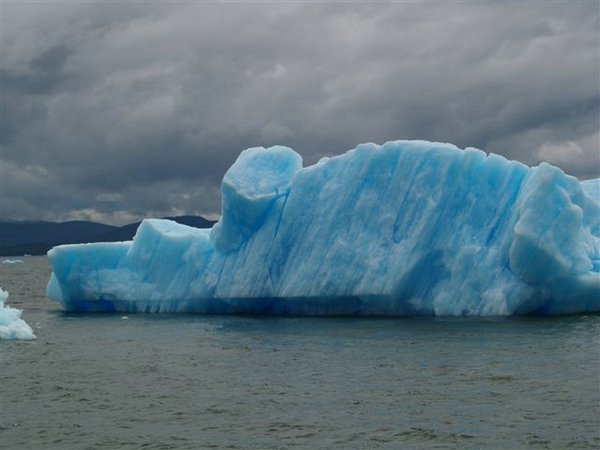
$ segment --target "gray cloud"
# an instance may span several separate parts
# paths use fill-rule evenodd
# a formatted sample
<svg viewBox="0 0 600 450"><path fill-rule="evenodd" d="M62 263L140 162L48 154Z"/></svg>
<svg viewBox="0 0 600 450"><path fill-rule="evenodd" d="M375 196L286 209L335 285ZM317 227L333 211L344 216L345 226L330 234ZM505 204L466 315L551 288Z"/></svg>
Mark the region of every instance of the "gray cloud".
<svg viewBox="0 0 600 450"><path fill-rule="evenodd" d="M600 6L595 2L470 2L346 4L253 3L249 4L52 2L2 4L2 120L0 124L2 152L2 219L44 219L91 218L119 224L138 217L178 214L216 214L219 210L218 186L222 175L243 148L260 145L284 144L301 152L307 164L365 142L407 138L436 140L481 148L533 165L546 160L581 178L600 177L600 147L598 125L600 117Z"/></svg>

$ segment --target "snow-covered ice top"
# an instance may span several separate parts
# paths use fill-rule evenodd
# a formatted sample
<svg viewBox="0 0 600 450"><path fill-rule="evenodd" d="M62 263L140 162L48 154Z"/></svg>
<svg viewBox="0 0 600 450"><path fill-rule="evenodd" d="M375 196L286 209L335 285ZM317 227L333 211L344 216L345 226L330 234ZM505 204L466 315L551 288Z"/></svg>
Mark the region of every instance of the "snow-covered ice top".
<svg viewBox="0 0 600 450"><path fill-rule="evenodd" d="M15 340L13 339L31 340L36 338L31 328L21 317L21 310L7 306L5 303L9 296L8 292L0 288L0 339Z"/></svg>
<svg viewBox="0 0 600 450"><path fill-rule="evenodd" d="M364 144L344 154L302 169L301 157L288 147L255 148L244 151L225 175L222 185L222 219L211 229L200 230L164 220L144 220L132 242L58 246L48 253L54 272L48 284L48 295L69 310L170 311L213 313L259 313L325 315L409 315L413 314L466 315L551 314L600 311L600 208L593 181L582 183L547 163L534 168L471 148L462 150L452 145L422 141L394 141L382 145Z"/></svg>

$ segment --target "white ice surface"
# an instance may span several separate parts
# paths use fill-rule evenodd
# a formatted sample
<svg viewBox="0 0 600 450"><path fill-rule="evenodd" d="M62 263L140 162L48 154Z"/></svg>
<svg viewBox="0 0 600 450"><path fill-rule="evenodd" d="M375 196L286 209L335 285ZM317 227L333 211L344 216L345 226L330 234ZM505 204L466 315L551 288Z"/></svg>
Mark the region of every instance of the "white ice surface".
<svg viewBox="0 0 600 450"><path fill-rule="evenodd" d="M13 340L15 339L28 340L36 339L31 328L21 317L22 310L10 307L5 304L9 296L8 292L1 289L0 287L0 339Z"/></svg>

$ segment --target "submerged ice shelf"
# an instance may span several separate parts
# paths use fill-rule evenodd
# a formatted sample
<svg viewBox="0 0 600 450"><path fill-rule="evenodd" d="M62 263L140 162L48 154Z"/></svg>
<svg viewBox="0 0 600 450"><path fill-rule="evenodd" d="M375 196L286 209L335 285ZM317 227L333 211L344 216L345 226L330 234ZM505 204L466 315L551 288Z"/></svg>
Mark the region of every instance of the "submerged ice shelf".
<svg viewBox="0 0 600 450"><path fill-rule="evenodd" d="M8 298L8 292L0 288L0 339L13 340L17 339L24 340L31 340L36 338L31 328L21 317L22 310L20 310L4 304Z"/></svg>
<svg viewBox="0 0 600 450"><path fill-rule="evenodd" d="M48 253L53 272L48 284L48 296L72 311L123 311L323 315L475 315L554 314L600 311L600 207L597 181L582 183L547 163L533 168L473 148L462 150L452 145L422 141L394 141L381 146L366 143L340 156L325 159L303 169L301 156L287 147L253 148L244 151L222 179L222 219L211 229L195 229L166 220L144 220L132 242L57 246Z"/></svg>

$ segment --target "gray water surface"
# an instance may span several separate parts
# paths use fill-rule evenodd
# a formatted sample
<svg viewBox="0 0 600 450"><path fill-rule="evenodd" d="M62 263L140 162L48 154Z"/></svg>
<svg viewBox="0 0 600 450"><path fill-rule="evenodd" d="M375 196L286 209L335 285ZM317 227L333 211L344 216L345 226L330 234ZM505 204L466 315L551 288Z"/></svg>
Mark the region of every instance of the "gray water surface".
<svg viewBox="0 0 600 450"><path fill-rule="evenodd" d="M67 315L45 297L45 287L50 271L45 257L31 257L16 265L0 265L0 286L10 292L9 305L24 309L23 317L33 327L38 340L31 342L0 341L1 373L1 398L0 445L2 449L183 449L212 448L250 449L493 448L600 448L600 315L547 318L467 319L450 318L342 319L201 316L187 315Z"/></svg>

